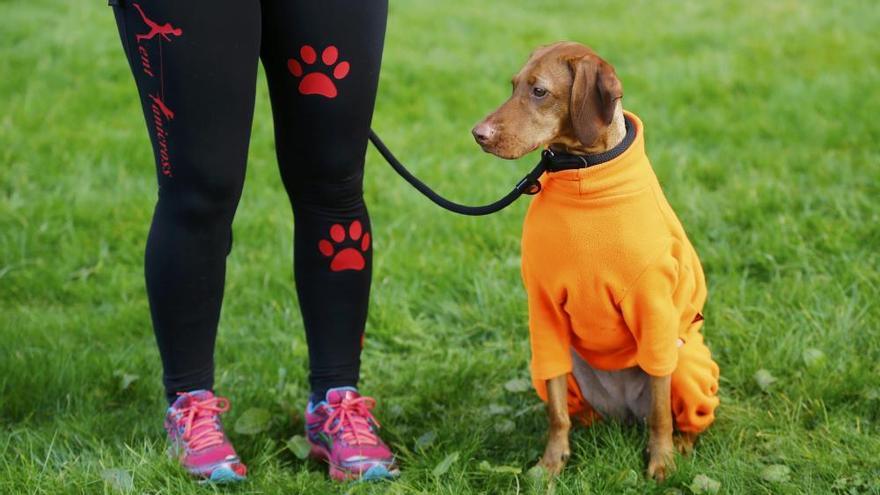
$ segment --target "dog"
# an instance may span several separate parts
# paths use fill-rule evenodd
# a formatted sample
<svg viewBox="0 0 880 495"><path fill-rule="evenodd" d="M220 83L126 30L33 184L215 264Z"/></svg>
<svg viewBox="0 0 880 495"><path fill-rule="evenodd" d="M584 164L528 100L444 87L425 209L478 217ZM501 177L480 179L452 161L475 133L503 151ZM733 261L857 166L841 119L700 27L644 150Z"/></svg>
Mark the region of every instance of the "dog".
<svg viewBox="0 0 880 495"><path fill-rule="evenodd" d="M538 48L513 78L513 95L471 130L475 140L486 152L511 160L543 147L574 165L547 172L541 179L542 190L534 197L524 223L522 243L522 277L528 294L532 381L540 397L546 402L549 426L547 445L539 462L551 475L560 473L570 455L569 434L573 417L588 423L598 418L646 422L649 430L647 476L661 481L675 470L674 452L690 453L698 435L715 420L719 371L701 334L706 287L700 260L658 184L644 149L644 126L637 116L622 109L623 87L613 67L588 47L574 42L560 42Z"/></svg>

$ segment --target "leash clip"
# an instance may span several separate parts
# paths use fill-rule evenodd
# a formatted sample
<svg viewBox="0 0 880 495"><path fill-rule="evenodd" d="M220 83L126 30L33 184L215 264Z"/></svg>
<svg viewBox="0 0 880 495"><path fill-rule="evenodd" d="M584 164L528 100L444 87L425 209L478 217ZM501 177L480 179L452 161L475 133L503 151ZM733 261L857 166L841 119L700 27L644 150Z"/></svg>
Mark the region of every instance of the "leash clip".
<svg viewBox="0 0 880 495"><path fill-rule="evenodd" d="M539 193L542 189L541 183L536 180L529 182L526 187L523 191L524 194L531 195L535 195Z"/></svg>
<svg viewBox="0 0 880 495"><path fill-rule="evenodd" d="M523 194L532 195L536 195L542 190L542 186L539 180L540 176L548 169L546 162L556 155L554 152L548 148L547 148L542 151L541 160L536 168L526 176L516 185L515 189Z"/></svg>
<svg viewBox="0 0 880 495"><path fill-rule="evenodd" d="M541 191L541 183L535 178L531 176L526 176L515 186L515 190L528 195L534 195Z"/></svg>
<svg viewBox="0 0 880 495"><path fill-rule="evenodd" d="M515 190L522 194L532 195L536 195L542 190L542 186L539 180L540 176L547 170L546 163L546 159L553 156L553 152L546 148L542 153L542 158L538 165L515 186Z"/></svg>

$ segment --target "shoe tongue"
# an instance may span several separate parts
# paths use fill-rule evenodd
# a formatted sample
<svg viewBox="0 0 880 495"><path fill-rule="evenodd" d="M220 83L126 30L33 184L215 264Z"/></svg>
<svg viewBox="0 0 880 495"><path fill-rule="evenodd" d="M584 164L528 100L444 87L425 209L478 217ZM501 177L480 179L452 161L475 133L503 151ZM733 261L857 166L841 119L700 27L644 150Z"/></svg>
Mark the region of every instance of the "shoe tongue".
<svg viewBox="0 0 880 495"><path fill-rule="evenodd" d="M326 402L332 406L337 405L346 399L354 399L360 397L360 395L357 390L351 387L341 387L328 390L326 394Z"/></svg>
<svg viewBox="0 0 880 495"><path fill-rule="evenodd" d="M210 391L206 390L200 390L192 392L179 396L172 406L176 409L183 408L189 406L192 400L204 401L213 398L214 394Z"/></svg>

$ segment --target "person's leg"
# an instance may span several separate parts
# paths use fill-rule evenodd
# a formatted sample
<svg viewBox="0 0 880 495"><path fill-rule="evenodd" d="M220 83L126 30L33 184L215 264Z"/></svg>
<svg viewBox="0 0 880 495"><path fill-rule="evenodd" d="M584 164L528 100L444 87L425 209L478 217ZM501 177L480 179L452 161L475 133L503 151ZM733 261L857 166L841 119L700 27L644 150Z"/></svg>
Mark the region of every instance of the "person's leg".
<svg viewBox="0 0 880 495"><path fill-rule="evenodd" d="M216 416L228 406L225 400L213 397L213 351L223 292L226 256L231 248L231 224L243 184L253 109L260 40L260 7L256 0L189 0L182 2L151 0L112 0L120 33L138 89L156 161L159 192L145 253L145 275L153 325L163 365L163 379L169 403L180 393L200 391L182 396L170 409L165 423L173 440L186 443L187 451L198 451L200 455L180 457L191 473L214 479L238 479L245 471L219 428ZM179 432L180 420L191 413L198 419L214 418L210 421L194 421Z"/></svg>
<svg viewBox="0 0 880 495"><path fill-rule="evenodd" d="M378 82L387 11L387 1L330 0L319 2L291 2L284 0L263 0L264 21L262 59L267 75L275 123L276 145L281 174L295 215L294 268L298 295L309 345L311 398L306 414L306 428L313 454L330 462L330 475L337 479L387 477L398 473L392 453L376 434L377 424L370 413L374 400L359 395L355 388L359 377L361 344L367 313L371 277L372 231L362 191L365 152Z"/></svg>
<svg viewBox="0 0 880 495"><path fill-rule="evenodd" d="M226 257L231 247L231 222L242 190L253 110L260 37L260 10L256 0L189 0L185 3L154 0L124 1L116 10L117 20L141 99L156 160L159 191L146 248L145 274L153 324L164 368L164 382L169 401L173 401L177 393L197 389L210 389L213 385L213 351L223 292Z"/></svg>
<svg viewBox="0 0 880 495"><path fill-rule="evenodd" d="M359 376L361 341L366 319L371 278L372 232L362 190L365 153L377 88L387 13L387 1L356 2L349 0L334 0L318 2L292 2L281 0L265 0L263 4L264 17L262 59L268 80L275 124L276 147L281 173L295 216L294 268L299 300L309 343L310 379L313 394L322 398L328 389L341 386L356 386Z"/></svg>

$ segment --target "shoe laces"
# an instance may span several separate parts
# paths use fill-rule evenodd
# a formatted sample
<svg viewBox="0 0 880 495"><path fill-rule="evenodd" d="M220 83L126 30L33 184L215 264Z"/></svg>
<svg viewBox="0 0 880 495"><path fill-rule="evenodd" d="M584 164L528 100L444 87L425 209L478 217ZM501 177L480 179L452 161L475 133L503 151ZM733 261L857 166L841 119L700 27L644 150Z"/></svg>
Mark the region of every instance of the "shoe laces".
<svg viewBox="0 0 880 495"><path fill-rule="evenodd" d="M323 426L323 430L330 435L340 434L343 440L350 445L378 445L378 438L371 427L371 423L377 427L381 427L370 411L377 404L374 398L361 396L354 398L345 397L338 405L332 406L332 410Z"/></svg>
<svg viewBox="0 0 880 495"><path fill-rule="evenodd" d="M177 425L185 424L184 431L182 436L183 440L187 442L189 449L195 451L223 443L224 439L224 434L217 421L218 414L228 411L230 407L229 399L215 396L204 400L199 400L189 393L179 393L179 395L189 397L190 401L187 406L177 410L178 414Z"/></svg>

